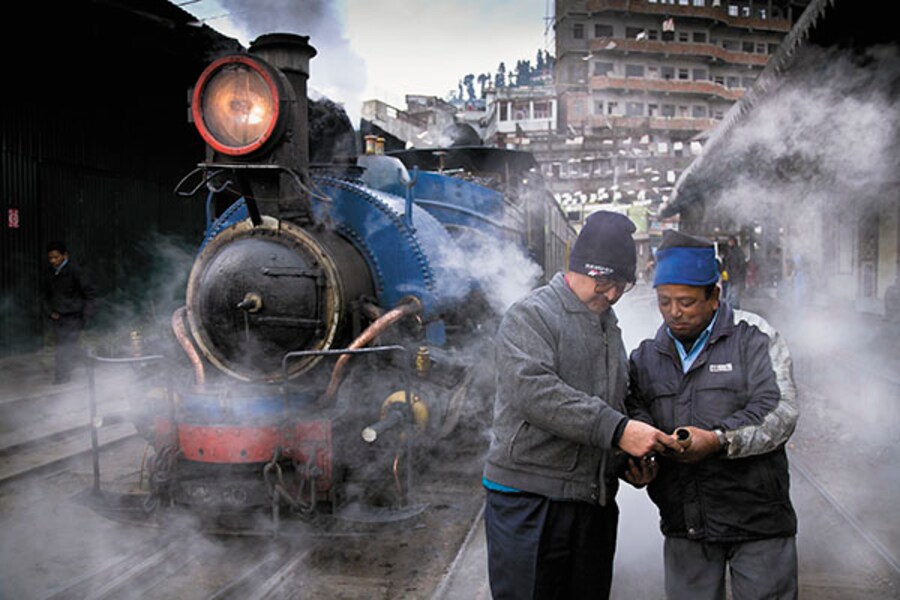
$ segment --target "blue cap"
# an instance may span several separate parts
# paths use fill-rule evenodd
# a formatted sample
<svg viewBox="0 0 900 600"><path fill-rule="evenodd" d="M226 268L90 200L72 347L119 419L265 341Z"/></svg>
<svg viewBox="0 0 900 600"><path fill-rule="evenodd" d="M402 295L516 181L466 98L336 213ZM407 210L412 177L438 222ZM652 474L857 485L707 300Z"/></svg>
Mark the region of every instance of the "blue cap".
<svg viewBox="0 0 900 600"><path fill-rule="evenodd" d="M654 287L661 285L671 284L695 286L706 286L716 283L719 278L719 270L715 252L715 246L711 241L691 236L672 230L668 230L664 232L663 240L656 254L656 267L654 281Z"/></svg>

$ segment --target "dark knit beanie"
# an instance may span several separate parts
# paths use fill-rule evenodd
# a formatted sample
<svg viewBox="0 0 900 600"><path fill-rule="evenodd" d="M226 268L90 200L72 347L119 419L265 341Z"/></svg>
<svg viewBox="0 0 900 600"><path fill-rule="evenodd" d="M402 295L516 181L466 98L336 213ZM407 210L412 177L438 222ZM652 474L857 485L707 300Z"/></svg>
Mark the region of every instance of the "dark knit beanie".
<svg viewBox="0 0 900 600"><path fill-rule="evenodd" d="M711 241L672 230L666 230L663 235L663 239L656 253L656 268L654 282L654 287L661 285L674 284L697 286L706 286L717 282L719 275L718 262L715 255L715 246Z"/></svg>
<svg viewBox="0 0 900 600"><path fill-rule="evenodd" d="M588 216L569 256L569 270L593 277L604 277L631 282L635 282L636 258L636 251L632 235L636 230L634 223L624 215L608 211L597 211Z"/></svg>

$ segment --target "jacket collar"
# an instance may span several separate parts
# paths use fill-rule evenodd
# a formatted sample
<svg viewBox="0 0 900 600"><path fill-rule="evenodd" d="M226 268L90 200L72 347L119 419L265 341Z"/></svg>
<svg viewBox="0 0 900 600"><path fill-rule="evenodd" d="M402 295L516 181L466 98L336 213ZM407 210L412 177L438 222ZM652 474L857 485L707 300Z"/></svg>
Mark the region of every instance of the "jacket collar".
<svg viewBox="0 0 900 600"><path fill-rule="evenodd" d="M566 281L563 273L559 272L554 275L550 282L549 286L559 297L566 312L573 313L584 313L598 318L608 325L617 325L618 319L612 307L601 315L599 315L590 310L574 293Z"/></svg>
<svg viewBox="0 0 900 600"><path fill-rule="evenodd" d="M721 337L726 337L732 334L734 330L734 317L732 308L725 301L720 301L718 316L710 334L707 345L714 343ZM667 334L665 322L663 322L658 329L655 338L655 345L658 350L669 353L673 347L673 343Z"/></svg>

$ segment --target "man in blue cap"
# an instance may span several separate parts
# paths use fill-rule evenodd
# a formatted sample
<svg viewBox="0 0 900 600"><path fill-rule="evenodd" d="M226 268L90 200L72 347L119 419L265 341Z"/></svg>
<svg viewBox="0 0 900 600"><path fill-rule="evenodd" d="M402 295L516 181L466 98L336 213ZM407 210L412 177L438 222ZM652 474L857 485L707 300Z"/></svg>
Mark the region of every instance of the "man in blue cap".
<svg viewBox="0 0 900 600"><path fill-rule="evenodd" d="M649 425L625 416L625 397L627 389L627 357L612 306L634 284L636 261L632 221L620 214L602 211L590 214L571 252L568 273L557 273L547 285L537 289L511 307L504 316L495 338L497 384L491 442L484 471L486 494L485 519L490 583L493 600L607 598L610 590L618 516L615 500L619 475L638 487L653 479L656 463L639 459L664 450L680 451L672 437Z"/></svg>
<svg viewBox="0 0 900 600"><path fill-rule="evenodd" d="M713 242L667 230L658 251L654 285L663 322L654 339L643 341L630 357L629 416L673 433L681 427L685 451L679 455L664 453L658 457L659 471L647 490L660 511L662 531L665 537L664 561L667 599L725 599L726 568L730 569L732 596L735 600L797 598L796 516L790 500L788 464L784 446L795 427L798 414L789 351L778 333L758 315L733 308L719 299L718 269Z"/></svg>

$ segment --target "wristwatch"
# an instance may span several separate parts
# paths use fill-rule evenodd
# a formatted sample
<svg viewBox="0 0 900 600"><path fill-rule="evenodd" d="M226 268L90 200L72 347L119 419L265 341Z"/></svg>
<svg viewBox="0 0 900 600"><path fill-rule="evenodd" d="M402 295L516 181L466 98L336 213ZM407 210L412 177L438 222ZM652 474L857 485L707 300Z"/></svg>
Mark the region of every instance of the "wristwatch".
<svg viewBox="0 0 900 600"><path fill-rule="evenodd" d="M719 442L721 452L727 455L729 445L729 441L725 434L724 430L718 429L713 430Z"/></svg>

